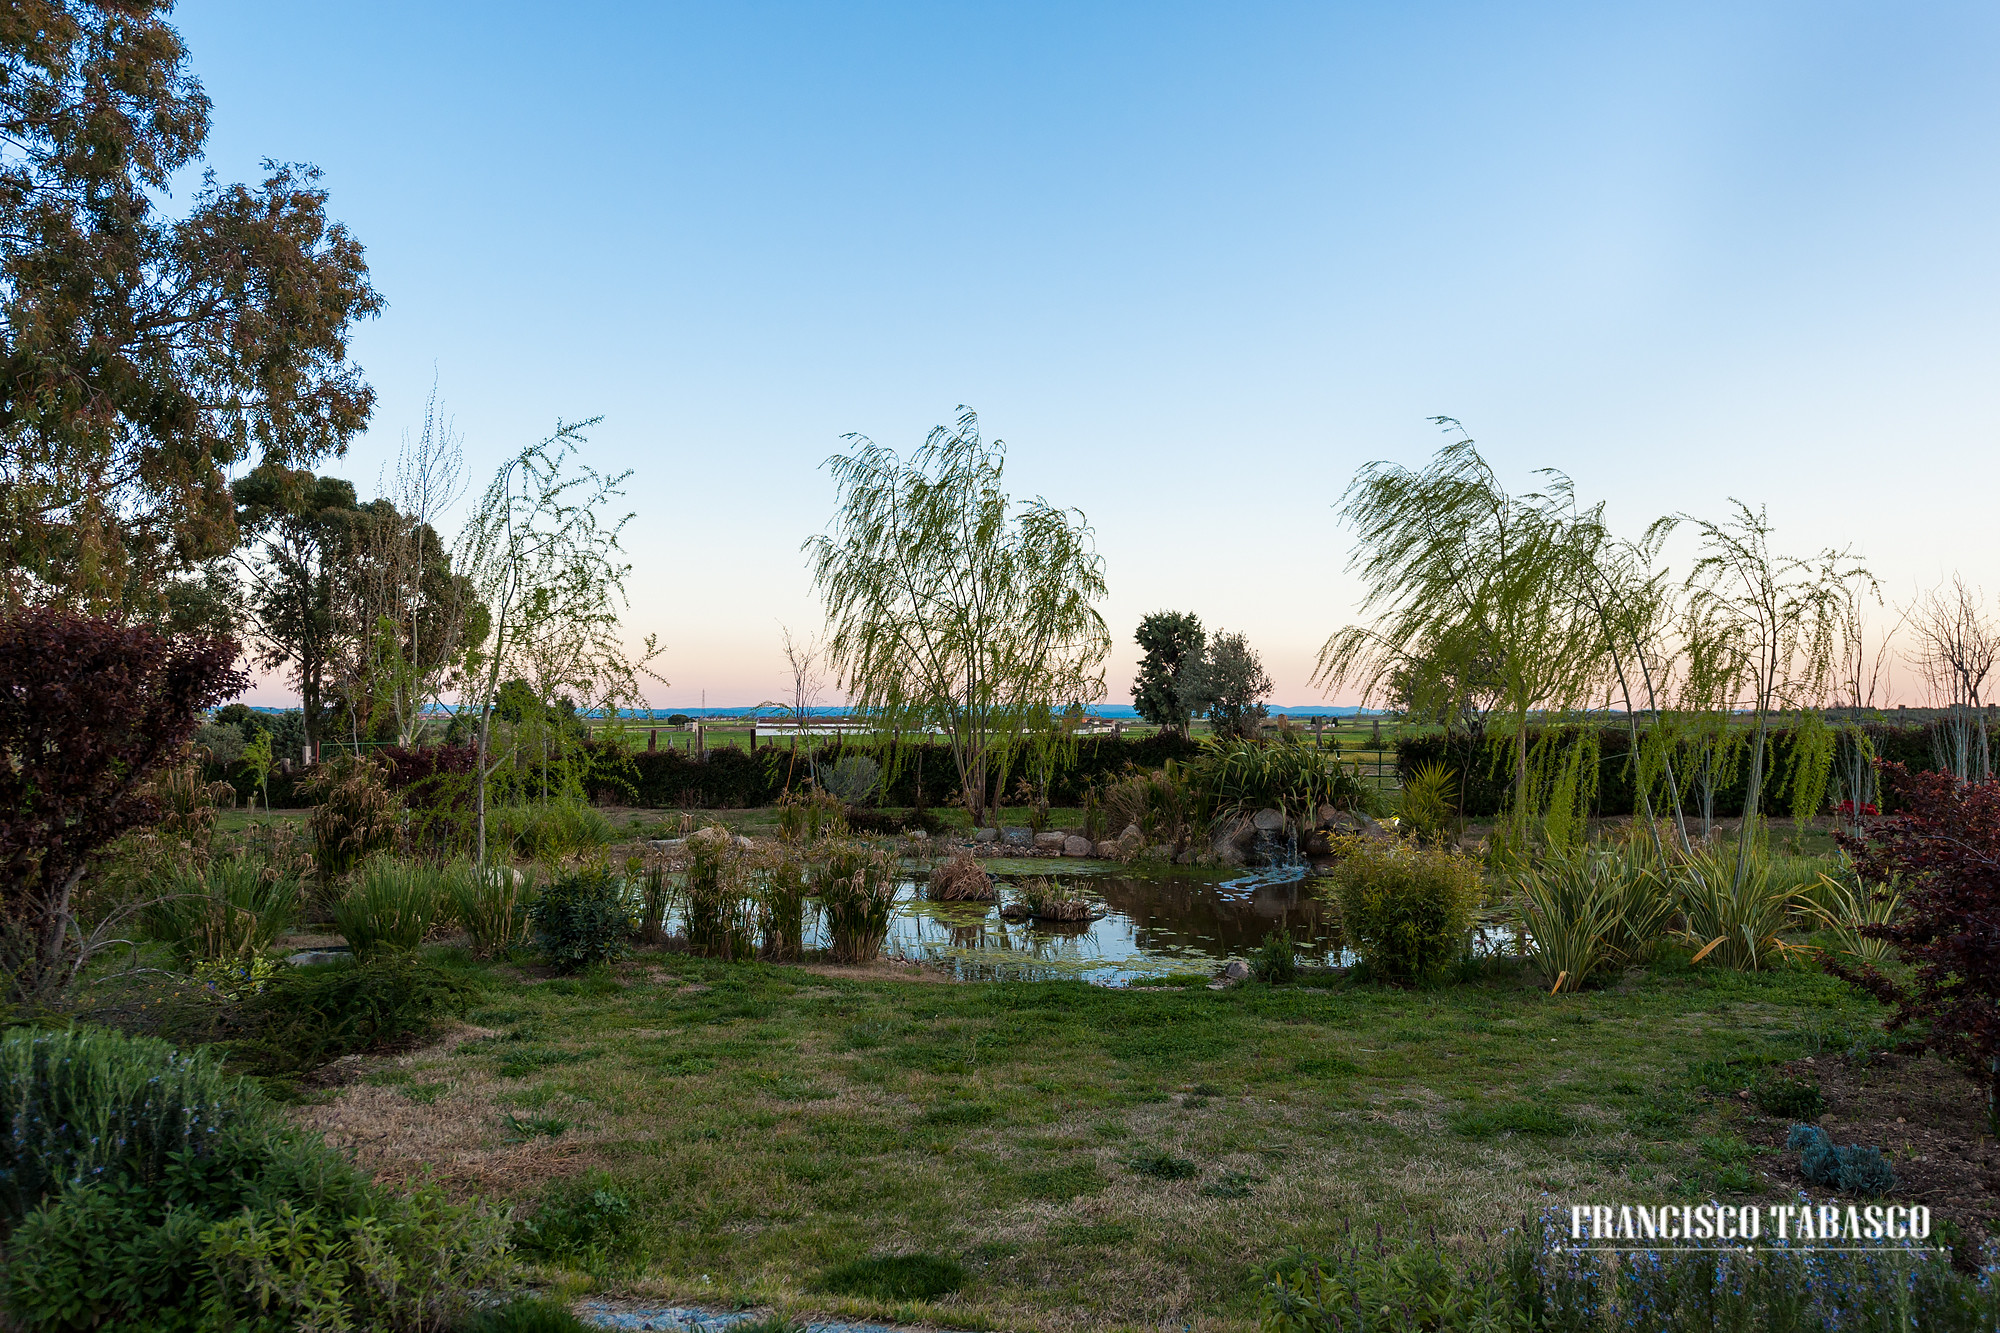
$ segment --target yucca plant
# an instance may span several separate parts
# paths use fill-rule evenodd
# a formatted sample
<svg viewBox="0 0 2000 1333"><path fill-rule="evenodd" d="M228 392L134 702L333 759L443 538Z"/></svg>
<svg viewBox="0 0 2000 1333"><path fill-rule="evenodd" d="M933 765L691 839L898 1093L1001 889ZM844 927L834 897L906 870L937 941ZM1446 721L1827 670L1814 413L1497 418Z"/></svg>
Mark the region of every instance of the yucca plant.
<svg viewBox="0 0 2000 1333"><path fill-rule="evenodd" d="M205 868L178 867L156 884L157 900L146 906L140 922L147 936L169 944L185 965L226 960L247 960L263 953L298 916L302 886L297 877L253 859L233 857L212 862Z"/></svg>
<svg viewBox="0 0 2000 1333"><path fill-rule="evenodd" d="M1896 918L1902 902L1901 890L1893 884L1871 888L1850 872L1838 878L1823 873L1805 899L1807 912L1814 922L1834 936L1836 952L1873 966L1889 959L1892 949L1887 941L1862 935L1863 927L1888 924Z"/></svg>
<svg viewBox="0 0 2000 1333"><path fill-rule="evenodd" d="M880 954L893 910L897 888L894 862L887 854L856 840L826 840L813 849L810 887L821 906L831 940L833 960L843 963L870 963Z"/></svg>
<svg viewBox="0 0 2000 1333"><path fill-rule="evenodd" d="M427 864L380 856L365 862L333 909L334 925L358 957L380 949L415 950L435 926L450 919L443 872Z"/></svg>
<svg viewBox="0 0 2000 1333"><path fill-rule="evenodd" d="M1739 970L1760 970L1776 963L1790 946L1779 937L1795 915L1800 892L1795 884L1774 878L1769 857L1756 845L1749 846L1740 867L1737 848L1698 845L1691 853L1684 853L1674 871L1677 905L1687 921L1679 936L1696 949L1693 961L1708 959Z"/></svg>
<svg viewBox="0 0 2000 1333"><path fill-rule="evenodd" d="M443 895L450 914L466 932L478 957L495 957L524 942L527 934L526 904L532 896L534 871L525 874L505 865L478 867L461 861L448 867L441 875Z"/></svg>

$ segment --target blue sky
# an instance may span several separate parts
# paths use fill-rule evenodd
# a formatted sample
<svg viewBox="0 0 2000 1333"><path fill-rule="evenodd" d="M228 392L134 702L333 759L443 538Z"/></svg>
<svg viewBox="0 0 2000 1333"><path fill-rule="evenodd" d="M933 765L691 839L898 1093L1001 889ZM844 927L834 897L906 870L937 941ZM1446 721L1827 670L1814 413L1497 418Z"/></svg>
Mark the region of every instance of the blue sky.
<svg viewBox="0 0 2000 1333"><path fill-rule="evenodd" d="M561 418L601 415L594 461L633 471L633 630L667 642L660 704L748 703L780 693L779 623L810 630L819 618L798 544L830 517L833 490L817 466L850 430L905 448L966 402L1009 444L1012 489L1086 510L1108 564L1112 702L1126 702L1138 616L1168 606L1251 636L1287 702L1309 703L1312 653L1356 601L1332 504L1357 466L1377 457L1418 463L1439 441L1428 415L1459 416L1512 480L1558 466L1634 528L1669 510L1719 515L1730 494L1767 504L1789 548L1853 543L1900 598L1954 570L2000 594L1991 536L2000 427L2000 258L1991 224L2000 184L2000 10L1990 5L943 5L278 5L194 1L177 18L216 107L210 164L227 180L253 176L262 157L317 162L389 305L354 346L381 399L373 429L335 469L368 486L437 383L478 477Z"/></svg>

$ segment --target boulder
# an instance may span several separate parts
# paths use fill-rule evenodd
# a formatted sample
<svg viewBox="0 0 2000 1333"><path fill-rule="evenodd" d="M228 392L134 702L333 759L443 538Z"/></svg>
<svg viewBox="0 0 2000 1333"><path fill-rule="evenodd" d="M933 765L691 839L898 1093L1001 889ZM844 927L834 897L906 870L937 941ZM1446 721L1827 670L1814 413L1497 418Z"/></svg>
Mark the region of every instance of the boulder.
<svg viewBox="0 0 2000 1333"><path fill-rule="evenodd" d="M1129 840L1139 840L1143 838L1142 831L1137 823L1133 822L1128 824L1119 837L1119 842L1125 842Z"/></svg>
<svg viewBox="0 0 2000 1333"><path fill-rule="evenodd" d="M1223 970L1223 977L1232 981L1239 981L1246 980L1250 974L1248 965L1243 960L1231 960Z"/></svg>
<svg viewBox="0 0 2000 1333"><path fill-rule="evenodd" d="M1064 851L1068 836L1060 831L1050 831L1033 835L1033 845L1036 850L1054 852L1059 854Z"/></svg>
<svg viewBox="0 0 2000 1333"><path fill-rule="evenodd" d="M653 850L663 852L676 852L682 850L686 844L686 839L663 839L649 840L647 845Z"/></svg>
<svg viewBox="0 0 2000 1333"><path fill-rule="evenodd" d="M734 845L740 850L753 850L756 844L754 840L746 836L740 835L734 838Z"/></svg>
<svg viewBox="0 0 2000 1333"><path fill-rule="evenodd" d="M1195 861L1195 852L1189 848L1173 858L1173 863L1181 865L1192 865Z"/></svg>
<svg viewBox="0 0 2000 1333"><path fill-rule="evenodd" d="M1322 804L1316 808L1316 827L1323 829L1334 827L1341 814L1339 810L1330 805Z"/></svg>
<svg viewBox="0 0 2000 1333"><path fill-rule="evenodd" d="M927 831L921 828L908 830L907 836L913 840L918 841L927 841L930 836Z"/></svg>
<svg viewBox="0 0 2000 1333"><path fill-rule="evenodd" d="M1089 857L1095 853L1095 848L1089 839L1081 836L1068 836L1063 843L1063 851L1065 856L1076 857Z"/></svg>
<svg viewBox="0 0 2000 1333"><path fill-rule="evenodd" d="M1247 864L1247 854L1255 839L1258 830L1252 819L1240 817L1219 831L1212 843L1211 857L1216 863L1226 866L1241 866Z"/></svg>
<svg viewBox="0 0 2000 1333"><path fill-rule="evenodd" d="M1121 856L1124 850L1123 845L1119 842L1106 840L1099 842L1096 846L1096 855L1103 859L1115 859Z"/></svg>
<svg viewBox="0 0 2000 1333"><path fill-rule="evenodd" d="M997 841L1000 836L1000 830L993 827L982 827L974 831L973 838L976 843L991 843Z"/></svg>
<svg viewBox="0 0 2000 1333"><path fill-rule="evenodd" d="M720 843L726 846L731 836L726 830L718 827L708 826L695 831L686 841L690 842L713 843Z"/></svg>
<svg viewBox="0 0 2000 1333"><path fill-rule="evenodd" d="M1022 846L1032 845L1035 840L1035 836L1032 829L1025 827L1008 827L1001 830L1001 840L1009 845Z"/></svg>
<svg viewBox="0 0 2000 1333"><path fill-rule="evenodd" d="M1274 808L1267 808L1256 811L1252 818L1253 825L1256 831L1274 833L1282 831L1286 824L1286 817L1282 811Z"/></svg>

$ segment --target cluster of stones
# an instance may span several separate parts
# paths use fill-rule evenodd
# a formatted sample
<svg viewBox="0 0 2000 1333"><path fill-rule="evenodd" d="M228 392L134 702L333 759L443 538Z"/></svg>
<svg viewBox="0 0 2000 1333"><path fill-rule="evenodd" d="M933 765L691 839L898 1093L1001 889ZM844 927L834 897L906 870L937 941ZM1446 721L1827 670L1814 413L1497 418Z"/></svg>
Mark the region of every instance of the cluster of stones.
<svg viewBox="0 0 2000 1333"><path fill-rule="evenodd" d="M980 828L973 833L972 853L981 856L1035 857L1094 857L1113 859L1132 855L1139 850L1141 843L1139 829L1130 825L1121 839L1093 842L1084 836L1058 831L1036 832L1026 827L1002 828Z"/></svg>

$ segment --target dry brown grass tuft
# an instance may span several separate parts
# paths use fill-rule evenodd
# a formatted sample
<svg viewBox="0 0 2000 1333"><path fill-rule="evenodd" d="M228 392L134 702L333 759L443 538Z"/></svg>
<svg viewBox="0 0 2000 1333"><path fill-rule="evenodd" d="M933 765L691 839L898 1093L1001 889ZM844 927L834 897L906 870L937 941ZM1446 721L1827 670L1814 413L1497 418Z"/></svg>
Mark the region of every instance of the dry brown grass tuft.
<svg viewBox="0 0 2000 1333"><path fill-rule="evenodd" d="M992 878L968 852L960 851L934 868L929 877L927 896L931 901L948 902L991 902L997 895Z"/></svg>

